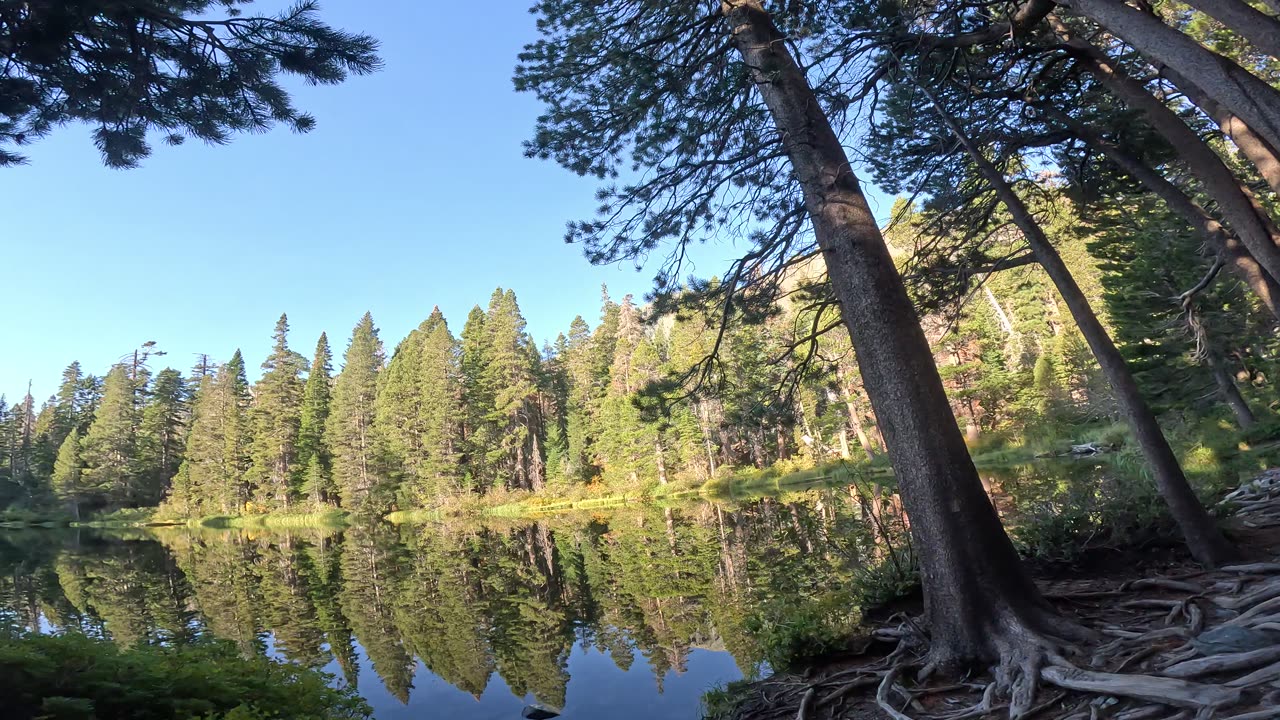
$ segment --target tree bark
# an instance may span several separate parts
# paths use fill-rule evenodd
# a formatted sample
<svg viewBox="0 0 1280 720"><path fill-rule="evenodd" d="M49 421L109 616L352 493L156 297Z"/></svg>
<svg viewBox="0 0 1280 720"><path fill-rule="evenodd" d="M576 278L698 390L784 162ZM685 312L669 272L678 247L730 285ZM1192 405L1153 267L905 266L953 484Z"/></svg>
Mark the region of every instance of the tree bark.
<svg viewBox="0 0 1280 720"><path fill-rule="evenodd" d="M1083 39L1073 37L1068 28L1056 17L1050 16L1049 21L1057 33L1073 48L1082 53L1081 66L1092 74L1125 104L1144 113L1150 123L1179 153L1191 171L1202 183L1206 192L1215 199L1226 221L1254 257L1272 278L1280 280L1280 233L1267 217L1265 212L1243 189L1238 180L1217 154L1172 111L1137 82L1123 74L1102 51Z"/></svg>
<svg viewBox="0 0 1280 720"><path fill-rule="evenodd" d="M1200 503L1184 474L1155 417L1142 396L1128 366L1094 312L1066 265L1029 210L1000 171L987 158L949 112L940 105L931 91L922 83L916 84L929 99L936 112L969 155L972 161L1006 207L1048 276L1062 297L1107 379L1153 474L1157 486L1180 529L1193 556L1203 565L1212 567L1236 557L1236 552L1221 533L1212 518Z"/></svg>
<svg viewBox="0 0 1280 720"><path fill-rule="evenodd" d="M1240 117L1270 144L1280 148L1280 92L1236 63L1206 48L1187 35L1163 23L1159 18L1125 4L1122 0L1064 0L1062 4L1089 18L1132 46L1151 61L1163 64L1183 75L1234 114Z"/></svg>
<svg viewBox="0 0 1280 720"><path fill-rule="evenodd" d="M801 189L830 278L856 352L863 382L883 431L919 555L926 613L932 640L930 661L937 666L993 662L1025 648L1028 638L1061 625L1030 580L983 489L950 407L922 329L846 154L805 77L788 50L788 44L758 0L725 0L721 6L732 32L732 42L749 68L780 135Z"/></svg>
<svg viewBox="0 0 1280 720"><path fill-rule="evenodd" d="M1187 4L1220 22L1226 27L1246 39L1259 50L1276 59L1280 59L1280 23L1276 19L1261 12L1242 0L1186 0Z"/></svg>
<svg viewBox="0 0 1280 720"><path fill-rule="evenodd" d="M1088 126L1054 107L1046 105L1042 107L1050 117L1069 128L1076 136L1103 154L1117 166L1141 183L1198 232L1204 241L1251 289L1265 308L1280 320L1280 283L1263 269L1234 234L1230 233L1198 204L1153 168L1113 143L1106 141Z"/></svg>
<svg viewBox="0 0 1280 720"><path fill-rule="evenodd" d="M1217 124L1223 133L1257 169L1259 173L1277 195L1280 195L1280 153L1255 133L1238 117L1228 111L1193 83L1171 69L1161 67L1161 71L1186 97L1190 102L1198 107Z"/></svg>

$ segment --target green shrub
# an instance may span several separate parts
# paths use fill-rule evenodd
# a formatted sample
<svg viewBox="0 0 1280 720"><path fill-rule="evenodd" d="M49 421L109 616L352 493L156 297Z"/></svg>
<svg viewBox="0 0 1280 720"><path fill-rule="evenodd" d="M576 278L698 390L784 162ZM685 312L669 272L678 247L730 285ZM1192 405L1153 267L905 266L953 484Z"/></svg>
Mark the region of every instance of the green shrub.
<svg viewBox="0 0 1280 720"><path fill-rule="evenodd" d="M775 670L794 669L811 660L847 649L859 626L861 614L857 609L856 599L852 594L838 591L826 595L818 600L797 605L795 598L780 598L764 603L759 610L746 619L745 628L754 639L765 662Z"/></svg>
<svg viewBox="0 0 1280 720"><path fill-rule="evenodd" d="M207 720L341 720L370 717L372 709L351 689L330 687L328 675L294 665L278 663L263 657L242 658L231 643L211 642L188 646L145 646L122 650L112 643L75 634L60 636L27 635L21 636L0 635L0 696L6 720L54 719L59 720L170 720L174 718L203 718Z"/></svg>

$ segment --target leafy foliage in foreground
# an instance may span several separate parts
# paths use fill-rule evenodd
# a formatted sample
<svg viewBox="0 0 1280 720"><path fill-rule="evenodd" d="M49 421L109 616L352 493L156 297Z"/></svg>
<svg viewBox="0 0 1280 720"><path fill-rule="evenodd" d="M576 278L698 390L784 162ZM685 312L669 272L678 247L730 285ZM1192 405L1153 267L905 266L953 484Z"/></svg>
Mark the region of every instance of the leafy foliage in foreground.
<svg viewBox="0 0 1280 720"><path fill-rule="evenodd" d="M370 708L352 690L329 687L327 675L290 664L280 664L262 657L242 658L228 642L172 647L144 646L123 650L112 643L76 634L59 636L0 636L0 696L5 697L6 717L21 720L29 718L164 720L189 717L234 720L253 720L257 718L324 720L370 717Z"/></svg>

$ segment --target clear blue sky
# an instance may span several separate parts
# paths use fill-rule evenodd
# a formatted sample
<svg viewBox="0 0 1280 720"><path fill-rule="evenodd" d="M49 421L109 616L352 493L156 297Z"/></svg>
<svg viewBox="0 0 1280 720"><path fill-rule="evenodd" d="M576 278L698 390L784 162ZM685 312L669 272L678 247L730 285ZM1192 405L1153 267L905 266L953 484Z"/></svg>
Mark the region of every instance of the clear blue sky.
<svg viewBox="0 0 1280 720"><path fill-rule="evenodd" d="M238 136L228 147L208 147L195 141L174 149L158 144L139 170L104 169L85 127L66 127L28 148L29 166L0 170L8 209L0 252L6 302L0 316L0 391L17 400L31 378L38 401L54 391L61 368L75 359L96 375L144 341L155 340L169 355L154 364L188 370L199 352L224 360L241 347L253 375L268 350L273 323L282 311L290 315L292 347L309 357L320 331L327 331L340 359L353 325L366 310L371 311L388 351L438 304L457 332L473 304L484 304L496 285L515 289L535 339L552 339L579 313L595 324L602 282L617 296L648 290L653 270L590 266L562 237L565 221L590 216L594 184L550 163L523 158L520 142L530 135L539 106L533 97L514 93L509 79L520 47L536 36L527 0L509 0L483 5L396 0L326 0L322 15L334 26L371 33L382 41L383 72L331 87L297 87L295 102L318 117L318 128L303 136L280 129L261 135ZM728 245L695 256L699 276L717 274L734 249ZM250 9L259 13L284 4L263 0Z"/></svg>

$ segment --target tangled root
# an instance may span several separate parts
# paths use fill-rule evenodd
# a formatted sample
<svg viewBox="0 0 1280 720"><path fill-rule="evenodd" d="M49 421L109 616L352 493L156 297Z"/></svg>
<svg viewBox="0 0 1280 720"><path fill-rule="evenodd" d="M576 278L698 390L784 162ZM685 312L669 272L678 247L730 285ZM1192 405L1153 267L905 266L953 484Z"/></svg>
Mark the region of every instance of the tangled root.
<svg viewBox="0 0 1280 720"><path fill-rule="evenodd" d="M1093 582L1085 590L1044 592L1064 613L1036 618L1035 630L1014 623L993 639L1001 658L983 682L976 678L943 679L918 620L897 616L870 634L874 640L896 646L892 652L828 674L808 678L776 677L760 682L760 691L736 710L734 720L821 720L844 717L875 717L878 711L891 720L968 720L991 716L1023 720L1031 717L1062 720L1280 720L1280 561L1248 563L1166 577L1143 578L1104 588ZM1232 493L1246 526L1280 519L1280 471L1273 471Z"/></svg>

